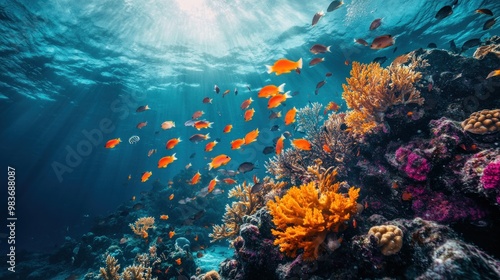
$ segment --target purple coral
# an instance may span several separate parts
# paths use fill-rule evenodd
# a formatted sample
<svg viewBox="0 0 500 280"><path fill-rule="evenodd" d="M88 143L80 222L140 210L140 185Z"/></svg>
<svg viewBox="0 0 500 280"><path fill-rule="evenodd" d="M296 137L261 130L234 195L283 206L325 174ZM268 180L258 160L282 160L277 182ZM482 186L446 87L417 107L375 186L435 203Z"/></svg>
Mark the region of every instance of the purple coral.
<svg viewBox="0 0 500 280"><path fill-rule="evenodd" d="M484 189L500 189L500 161L496 161L498 162L492 162L486 166L480 179L482 185L483 185Z"/></svg>
<svg viewBox="0 0 500 280"><path fill-rule="evenodd" d="M427 179L427 175L431 169L429 162L427 159L415 153L404 147L401 147L396 150L395 155L397 161L404 164L399 169L405 172L408 177L413 179L417 181L424 181Z"/></svg>

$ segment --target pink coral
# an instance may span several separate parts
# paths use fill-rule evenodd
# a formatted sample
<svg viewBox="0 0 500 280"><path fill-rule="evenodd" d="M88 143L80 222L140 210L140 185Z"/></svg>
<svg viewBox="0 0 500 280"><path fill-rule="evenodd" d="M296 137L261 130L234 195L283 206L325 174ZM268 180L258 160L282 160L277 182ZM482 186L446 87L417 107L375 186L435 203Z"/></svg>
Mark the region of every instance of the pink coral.
<svg viewBox="0 0 500 280"><path fill-rule="evenodd" d="M414 152L413 152L408 149L404 147L401 147L396 150L395 155L397 161L403 164L398 168L402 171L405 172L408 177L413 179L417 181L425 181L427 178L427 174L430 172L431 168L428 160Z"/></svg>
<svg viewBox="0 0 500 280"><path fill-rule="evenodd" d="M483 174L480 179L481 182L485 190L486 189L500 189L500 161L496 161L498 162L492 162L487 165L483 172Z"/></svg>

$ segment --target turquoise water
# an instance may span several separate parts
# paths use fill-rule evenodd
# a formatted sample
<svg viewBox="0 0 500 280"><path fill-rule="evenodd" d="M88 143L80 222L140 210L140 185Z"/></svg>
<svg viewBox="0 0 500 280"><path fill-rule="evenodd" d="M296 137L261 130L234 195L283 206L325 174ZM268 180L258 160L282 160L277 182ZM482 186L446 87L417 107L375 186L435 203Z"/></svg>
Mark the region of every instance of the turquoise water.
<svg viewBox="0 0 500 280"><path fill-rule="evenodd" d="M312 102L328 103L333 100L341 105L341 111L346 109L341 98L341 85L349 75L350 67L346 61L371 62L374 58L386 56L390 61L398 55L435 43L440 48L449 49L449 41L454 40L459 47L471 38L487 38L500 32L499 24L483 32L482 27L487 17L473 12L476 8L487 7L500 12L496 1L460 1L452 15L440 21L433 17L445 2L413 0L401 5L399 1L348 1L339 9L324 16L316 26L311 26L312 15L328 6L329 1L205 1L201 0L173 1L63 1L44 1L0 1L0 107L2 114L0 130L2 167L15 166L17 178L16 200L19 220L18 236L20 248L47 250L63 242L65 236L78 236L87 231L95 217L105 215L133 196L151 189L151 183L158 180L165 184L191 163L192 169L203 171L212 157L224 153L233 159L224 169L235 169L244 161L256 163L259 168L241 177L249 180L253 174L265 176L264 163L270 157L261 151L285 130L282 120L268 120L267 99L256 98L258 90L265 85L286 83L285 91L299 92L280 109L283 114L293 107L301 108ZM214 123L212 129L199 131L221 141L211 153L203 151L205 143L194 144L187 139L198 131L183 124L198 110L204 110L204 118ZM300 74L294 73L278 76L266 73L266 66L283 57L293 60L304 59L304 66ZM363 38L370 42L383 33L396 36L396 46L377 51L353 43L353 38ZM230 150L229 142L256 128L260 130L258 141L238 151ZM317 42L331 47L331 52L323 55L325 61L313 67L306 65L315 56L308 49ZM239 105L251 96L254 100L255 117L246 123ZM161 171L156 167L158 158L175 153L178 160ZM179 137L183 140L173 151L164 150L165 141ZM119 137L123 142L114 149L104 149L105 141ZM367 29L375 18L382 18L382 25L373 32ZM166 120L173 120L177 127L164 131L159 127ZM140 183L140 175L146 171L154 172L148 183ZM234 125L232 132L226 135L221 132L226 123ZM141 137L137 144L128 144L128 138L134 135ZM136 114L136 108L147 104L151 110ZM316 84L323 80L328 81L315 95ZM202 104L203 97L213 98L213 104ZM148 126L138 130L136 124L148 121ZM149 149L158 149L155 155L147 157ZM281 131L269 131L276 124L281 127ZM219 85L221 93L214 93L214 85ZM229 94L222 98L224 90L230 90ZM334 74L325 79L327 72Z"/></svg>

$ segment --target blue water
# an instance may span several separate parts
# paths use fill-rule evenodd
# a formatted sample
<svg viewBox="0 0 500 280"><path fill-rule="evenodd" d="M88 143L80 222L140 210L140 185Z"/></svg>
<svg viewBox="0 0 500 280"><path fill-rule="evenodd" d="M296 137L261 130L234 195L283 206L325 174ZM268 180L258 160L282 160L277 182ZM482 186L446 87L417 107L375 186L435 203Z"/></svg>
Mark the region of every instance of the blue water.
<svg viewBox="0 0 500 280"><path fill-rule="evenodd" d="M16 169L16 209L18 220L17 236L19 249L48 250L63 242L65 236L79 236L88 230L95 217L104 216L140 192L150 190L153 181L168 182L191 161L193 170L204 170L209 159L224 152L233 158L225 169L235 169L244 161L256 162L260 168L244 177L248 179L254 174L265 175L264 164L268 157L261 150L283 131L272 132L268 129L276 123L283 127L282 120L268 121L267 99L257 99L257 91L264 85L286 83L285 90L300 93L285 103L282 113L293 107L302 108L310 102L326 103L333 100L341 105L341 85L349 75L350 67L345 65L345 61L371 62L375 57L386 56L391 60L400 54L436 43L439 48L449 49L449 41L454 39L458 47L471 38L487 38L500 32L500 24L484 32L481 27L489 17L474 13L477 8L490 8L496 14L500 13L498 1L459 1L452 15L440 21L434 19L435 12L452 1L408 0L403 6L399 0L347 0L343 7L323 17L316 26L310 27L313 14L328 7L329 1L293 1L287 0L265 1L150 0L70 1L66 0L28 1L0 1L0 138L1 166L4 171L9 165ZM221 140L212 153L203 152L205 143L195 144L187 140L197 130L183 125L197 109L205 112L204 118L214 122L213 129L200 131ZM295 60L303 57L304 67L300 75L295 73L279 76L267 74L265 66L283 57ZM382 34L391 34L397 37L395 47L375 51L353 43L354 38L372 39ZM258 141L238 151L229 150L229 142L256 128L261 131ZM324 54L325 62L311 68L306 65L315 56L308 51L315 42L331 46L331 53ZM252 121L244 123L240 103L251 96L255 101L252 105L256 112ZM166 169L157 169L157 159L175 152L178 159ZM164 149L167 139L181 137L182 141L172 152ZM328 71L333 73L318 95L314 94L315 87ZM111 150L103 147L107 140L119 137L124 141L116 148ZM175 120L176 128L165 131L160 129L161 122ZM375 18L383 18L381 27L373 31L367 29ZM153 171L148 183L139 183L143 171ZM228 89L232 92L225 97L212 91L216 83L222 91ZM225 124L233 124L233 130L228 136L221 133ZM140 113L135 112L136 107L147 104L153 109ZM142 139L132 146L128 140L134 134ZM94 144L85 136L85 132L94 132ZM148 120L148 125L139 131L136 124ZM207 96L213 99L213 104L203 104L202 99ZM155 147L159 151L149 159L147 152ZM64 167L66 172L56 171L53 166ZM81 151L77 159L71 151ZM103 120L107 124L104 130L100 127ZM239 92L236 97L233 92L236 87Z"/></svg>

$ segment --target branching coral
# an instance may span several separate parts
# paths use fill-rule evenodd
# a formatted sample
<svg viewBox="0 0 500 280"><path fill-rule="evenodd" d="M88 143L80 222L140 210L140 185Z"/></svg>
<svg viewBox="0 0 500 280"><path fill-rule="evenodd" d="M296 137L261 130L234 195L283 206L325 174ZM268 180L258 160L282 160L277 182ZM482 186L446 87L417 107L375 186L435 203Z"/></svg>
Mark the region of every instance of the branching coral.
<svg viewBox="0 0 500 280"><path fill-rule="evenodd" d="M250 185L245 181L241 184L236 186L228 192L228 198L235 198L239 200L234 202L230 205L227 204L225 208L226 211L222 219L224 224L220 225L213 225L213 233L208 235L212 238L211 242L213 242L224 239L233 240L239 233L240 227L243 223L243 217L246 215L252 215L259 209L265 205L265 200L263 195L259 194L260 190L265 193L273 189L278 189L283 187L283 183L276 183L269 178L265 178L261 186L259 191L256 191L255 185Z"/></svg>
<svg viewBox="0 0 500 280"><path fill-rule="evenodd" d="M152 271L151 267L145 267L141 265L135 266L137 265L126 267L121 276L118 272L120 268L120 266L115 258L110 255L107 255L106 260L106 268L100 268L100 275L103 279L108 280L121 280L119 279L128 280L151 280L157 278L152 278Z"/></svg>
<svg viewBox="0 0 500 280"><path fill-rule="evenodd" d="M150 228L153 228L154 226L155 219L152 217L142 217L137 220L134 224L129 224L130 227L135 234L140 236L144 238L148 238L148 232L146 231Z"/></svg>
<svg viewBox="0 0 500 280"><path fill-rule="evenodd" d="M348 108L353 109L347 115L345 121L354 134L365 134L373 130L377 125L383 121L385 111L392 106L401 104L405 105L409 103L423 104L424 100L420 95L420 92L415 88L415 84L420 80L422 76L420 72L415 71L415 67L426 65L412 56L409 65L397 64L391 64L388 68L383 68L377 63L363 64L356 62L353 63L353 67L350 73L351 77L346 79L347 83L342 85L344 90L342 96L346 101Z"/></svg>
<svg viewBox="0 0 500 280"><path fill-rule="evenodd" d="M359 196L359 190L353 187L349 188L347 195L338 192L341 184L339 181L327 187L327 182L333 182L336 174L331 168L327 173L322 176L325 183L310 182L299 187L292 187L282 198L276 197L276 201L270 201L268 204L276 229L271 231L276 237L274 244L280 246L280 251L284 252L287 256L295 257L299 249L303 249L303 258L307 260L312 260L317 258L319 253L319 247L323 242L329 232L339 232L345 226L345 222L349 220L357 211L357 200Z"/></svg>

